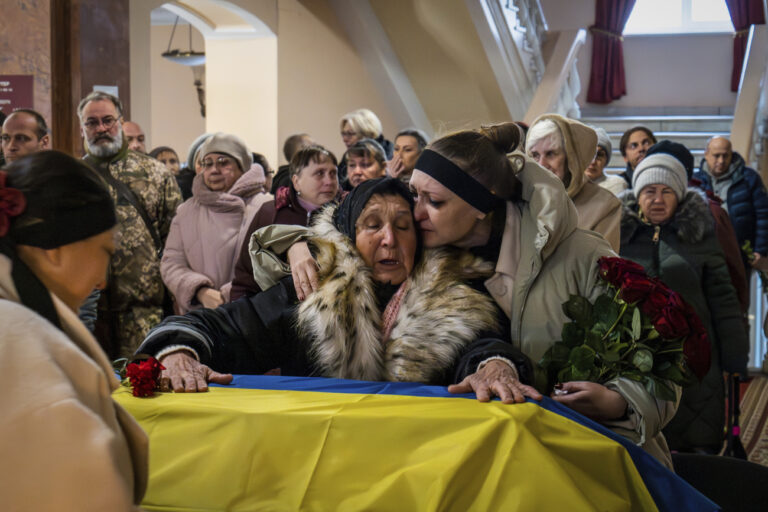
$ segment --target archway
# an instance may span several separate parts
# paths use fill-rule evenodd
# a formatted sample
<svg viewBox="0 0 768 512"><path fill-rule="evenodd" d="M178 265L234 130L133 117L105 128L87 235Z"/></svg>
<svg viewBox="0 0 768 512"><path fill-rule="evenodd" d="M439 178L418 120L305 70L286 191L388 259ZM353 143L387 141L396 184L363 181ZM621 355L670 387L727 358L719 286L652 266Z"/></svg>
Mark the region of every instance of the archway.
<svg viewBox="0 0 768 512"><path fill-rule="evenodd" d="M158 57L150 52L151 29L150 18L153 10L162 9L180 18L196 29L202 35L206 54L205 77L206 115L203 125L195 122L207 132L223 131L236 134L243 138L251 150L263 153L271 161L276 161L278 154L277 123L277 38L274 32L253 9L251 2L238 2L248 5L248 9L235 2L220 0L189 0L168 2L158 1L131 2L131 58L132 116L136 118L153 119L153 95L158 102L158 95L151 92L163 84L166 91L159 101L175 101L174 94L167 92L177 86L185 90L193 88L191 71L188 82L176 84L163 83L164 77L155 75L147 64ZM161 133L153 133L150 128L148 135L153 145L164 144ZM177 148L183 160L186 146L177 144ZM194 137L186 135L187 146ZM200 108L185 104L184 109ZM186 41L186 30L180 40Z"/></svg>

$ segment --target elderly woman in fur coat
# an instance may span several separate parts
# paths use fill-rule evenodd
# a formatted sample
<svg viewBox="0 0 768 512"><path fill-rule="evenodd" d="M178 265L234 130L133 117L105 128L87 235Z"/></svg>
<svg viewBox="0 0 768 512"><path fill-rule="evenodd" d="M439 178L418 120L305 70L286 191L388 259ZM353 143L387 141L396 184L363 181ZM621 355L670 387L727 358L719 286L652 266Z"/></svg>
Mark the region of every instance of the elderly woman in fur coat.
<svg viewBox="0 0 768 512"><path fill-rule="evenodd" d="M642 264L650 274L660 278L694 307L707 329L712 349L712 362L710 370L703 380L684 388L680 405L676 415L663 431L672 450L716 453L722 446L724 423L724 395L722 371L745 373L749 343L741 317L739 302L729 276L723 254L714 232L714 222L706 200L698 190L686 188L687 176L683 164L670 154L658 153L647 157L638 165L632 177L633 189L621 195L624 207L621 230L621 256Z"/></svg>
<svg viewBox="0 0 768 512"><path fill-rule="evenodd" d="M261 373L279 366L284 375L308 375L376 381L407 381L440 384L457 383L488 360L506 357L522 373L531 372L529 361L504 340L510 335L501 331L503 314L490 297L476 290L494 270L492 265L465 251L443 248L422 252L413 216L413 199L406 186L393 177L369 180L355 188L340 205L329 205L315 218L309 238L318 262L320 287L299 305L290 276L268 291L212 310L208 309L168 319L150 333L138 351L155 355L167 369L161 378L161 387L178 391L205 391L208 382L229 383L231 376L216 372ZM521 394L541 397L534 389L519 383Z"/></svg>

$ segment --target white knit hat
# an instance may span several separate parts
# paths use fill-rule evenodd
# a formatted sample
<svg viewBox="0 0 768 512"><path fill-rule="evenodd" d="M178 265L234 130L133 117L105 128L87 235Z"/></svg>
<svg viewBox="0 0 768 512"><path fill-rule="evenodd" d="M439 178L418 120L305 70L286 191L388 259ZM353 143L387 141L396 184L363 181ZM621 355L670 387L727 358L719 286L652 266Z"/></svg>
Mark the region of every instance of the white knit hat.
<svg viewBox="0 0 768 512"><path fill-rule="evenodd" d="M661 184L668 186L674 191L677 197L678 201L682 200L687 187L687 175L683 164L673 156L665 153L657 153L646 157L640 162L634 171L632 178L632 187L637 195L648 185Z"/></svg>
<svg viewBox="0 0 768 512"><path fill-rule="evenodd" d="M220 153L228 155L235 159L240 167L241 172L247 172L250 168L252 164L252 159L250 151L247 148L243 140L235 135L218 132L208 138L199 149L199 154L203 157L211 153Z"/></svg>
<svg viewBox="0 0 768 512"><path fill-rule="evenodd" d="M609 161L610 161L612 152L612 144L609 136L604 128L600 127L591 126L595 131L597 135L598 139L597 146L603 148L607 155Z"/></svg>

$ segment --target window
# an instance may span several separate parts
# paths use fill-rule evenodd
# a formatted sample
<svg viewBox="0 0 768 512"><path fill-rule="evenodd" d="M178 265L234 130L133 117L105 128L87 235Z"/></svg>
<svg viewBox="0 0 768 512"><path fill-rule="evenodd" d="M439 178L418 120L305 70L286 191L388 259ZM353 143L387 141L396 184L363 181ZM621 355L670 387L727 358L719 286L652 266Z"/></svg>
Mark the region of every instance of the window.
<svg viewBox="0 0 768 512"><path fill-rule="evenodd" d="M641 34L671 34L713 32L734 32L725 0L637 0L624 31L624 35Z"/></svg>

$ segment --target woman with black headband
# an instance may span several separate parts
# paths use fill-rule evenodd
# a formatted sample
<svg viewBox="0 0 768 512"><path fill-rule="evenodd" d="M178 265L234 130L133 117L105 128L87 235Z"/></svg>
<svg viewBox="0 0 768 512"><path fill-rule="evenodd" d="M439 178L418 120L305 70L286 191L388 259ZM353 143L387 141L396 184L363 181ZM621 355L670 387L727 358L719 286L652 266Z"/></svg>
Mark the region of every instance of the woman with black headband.
<svg viewBox="0 0 768 512"><path fill-rule="evenodd" d="M495 346L506 346L499 322L503 315L490 298L466 283L492 275L492 266L466 251L449 248L433 249L423 254L412 214L413 202L407 187L394 177L363 181L339 204L328 205L314 218L309 237L318 261L321 286L299 306L290 276L266 292L221 306L167 319L150 333L138 351L157 356L167 368L161 378L161 387L178 391L206 391L208 382L227 383L232 377L217 372L258 374L279 366L283 375L316 376L378 381L401 381L447 384L460 381L479 364L499 354ZM525 356L512 356L522 372L530 372ZM531 387L525 391L537 394Z"/></svg>
<svg viewBox="0 0 768 512"><path fill-rule="evenodd" d="M3 451L0 460L0 495L4 510L133 510L144 494L147 476L147 438L136 422L111 397L111 392L120 385L105 354L77 316L78 307L94 288L104 285L107 266L114 248L115 211L111 196L96 174L82 163L60 152L48 151L31 154L0 171L0 373Z"/></svg>
<svg viewBox="0 0 768 512"><path fill-rule="evenodd" d="M515 123L505 123L476 130L466 130L442 137L431 143L418 160L409 185L416 201L414 215L427 248L451 246L467 249L494 265L495 273L484 282L484 290L505 313L510 326L512 344L533 361L539 361L544 353L561 335L563 324L568 321L561 307L572 295L580 295L592 301L603 291L597 287L598 259L603 256L615 256L605 239L591 232L577 229L577 213L561 182L519 151L522 135ZM656 401L639 383L625 379L618 379L604 386L589 382L564 383L566 393L554 399L608 426L640 445L671 468L671 458L660 429L675 415L676 402ZM480 398L496 394L503 399L511 394L519 402L519 382L510 363L495 359L457 385L448 388L454 393L474 391ZM316 283L313 273L314 264L301 244L295 244L288 253L300 297L311 292ZM260 240L263 247L270 248L269 240Z"/></svg>

